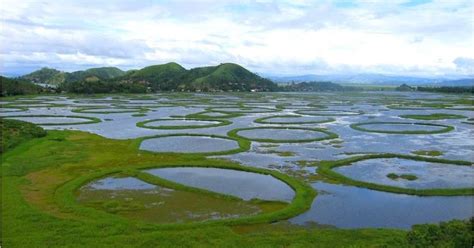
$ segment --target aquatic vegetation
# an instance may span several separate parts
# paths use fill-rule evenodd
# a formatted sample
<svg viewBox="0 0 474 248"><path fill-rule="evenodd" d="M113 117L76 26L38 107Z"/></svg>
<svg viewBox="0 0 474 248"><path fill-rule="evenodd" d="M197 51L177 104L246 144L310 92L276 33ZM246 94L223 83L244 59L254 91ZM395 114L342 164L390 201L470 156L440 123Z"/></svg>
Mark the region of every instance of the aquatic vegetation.
<svg viewBox="0 0 474 248"><path fill-rule="evenodd" d="M185 129L206 128L215 127L229 125L232 123L226 120L218 119L191 118L167 118L165 119L153 119L140 122L136 124L138 127L154 129Z"/></svg>
<svg viewBox="0 0 474 248"><path fill-rule="evenodd" d="M305 118L304 116L298 115L275 115L277 116L272 116L259 118L255 119L254 122L264 124L314 124L325 123L335 121L335 119L333 118L313 119L311 118Z"/></svg>
<svg viewBox="0 0 474 248"><path fill-rule="evenodd" d="M99 118L84 116L74 116L66 115L68 116L60 115L9 115L4 117L0 117L6 119L17 119L29 122L32 122L38 125L49 126L70 125L91 124L101 122Z"/></svg>
<svg viewBox="0 0 474 248"><path fill-rule="evenodd" d="M400 179L405 179L411 181L418 179L419 178L415 175L409 174L403 174L399 175L394 173L389 173L388 175L387 173L387 177L393 180L396 180L402 178Z"/></svg>
<svg viewBox="0 0 474 248"><path fill-rule="evenodd" d="M349 166L353 163L364 160L382 158L398 158L411 160L433 162L456 166L471 166L472 163L467 161L451 160L442 159L398 154L375 154L359 156L349 158L335 161L321 161L317 170L319 174L345 184L377 190L403 194L429 196L440 195L444 196L463 195L474 195L474 188L446 188L424 189L405 188L394 186L361 181L350 178L339 173L333 170L333 168L344 166Z"/></svg>
<svg viewBox="0 0 474 248"><path fill-rule="evenodd" d="M445 133L454 130L454 127L447 125L427 123L398 122L365 122L363 123L359 123L351 124L350 127L356 130L360 131L377 133L394 134L432 134ZM367 126L376 126L371 128L367 128ZM388 127L390 129L384 129L384 127ZM397 130L398 127L402 130ZM405 127L406 129L402 128ZM422 129L425 128L425 130Z"/></svg>
<svg viewBox="0 0 474 248"><path fill-rule="evenodd" d="M432 114L426 115L401 115L400 117L409 119L426 120L435 120L454 119L462 119L467 118L466 116L454 114L436 113Z"/></svg>
<svg viewBox="0 0 474 248"><path fill-rule="evenodd" d="M434 157L443 155L443 152L435 150L419 150L411 152L416 155L429 156L430 156Z"/></svg>
<svg viewBox="0 0 474 248"><path fill-rule="evenodd" d="M324 129L316 128L290 127L253 127L249 128L240 128L229 131L228 134L231 137L243 139L247 139L252 141L274 143L298 143L319 141L323 140L334 139L338 137L338 135L334 133L328 131ZM255 133L255 135L260 136L263 130L267 130L269 131L268 135L274 136L272 137L263 137L259 138L257 137L239 134L241 132L248 131L252 130L260 131ZM282 138L281 135L282 135L281 131L285 132L286 131L299 131L294 138ZM302 135L301 131L308 133L308 135ZM275 132L271 130L280 131L279 133Z"/></svg>

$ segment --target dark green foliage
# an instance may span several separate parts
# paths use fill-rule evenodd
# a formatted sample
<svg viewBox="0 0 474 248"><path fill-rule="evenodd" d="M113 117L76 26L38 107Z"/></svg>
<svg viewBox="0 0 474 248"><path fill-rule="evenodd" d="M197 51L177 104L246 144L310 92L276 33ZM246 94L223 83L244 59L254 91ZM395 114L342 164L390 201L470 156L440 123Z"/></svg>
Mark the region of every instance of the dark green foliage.
<svg viewBox="0 0 474 248"><path fill-rule="evenodd" d="M14 147L22 142L26 141L33 138L42 137L46 135L46 131L40 127L31 123L15 120L5 119L1 118L0 121L1 129L0 144L0 154Z"/></svg>
<svg viewBox="0 0 474 248"><path fill-rule="evenodd" d="M411 181L418 179L419 178L415 175L411 174L403 174L399 175L394 173L391 173L387 174L387 177L393 180L396 180L401 178L402 179L408 180Z"/></svg>
<svg viewBox="0 0 474 248"><path fill-rule="evenodd" d="M434 114L424 115L402 115L399 117L405 118L423 120L434 120L453 119L460 119L467 118L466 116L454 114L436 113L432 113Z"/></svg>
<svg viewBox="0 0 474 248"><path fill-rule="evenodd" d="M42 87L26 81L17 79L11 79L1 76L0 75L0 80L1 96L25 95L26 94L37 94L43 91Z"/></svg>
<svg viewBox="0 0 474 248"><path fill-rule="evenodd" d="M166 63L168 64L150 66L134 72L120 79L131 82L144 82L149 83L153 91L249 91L253 90L260 91L272 91L276 89L276 85L272 82L257 75L236 64L228 63L222 64L218 66L201 67L188 70L175 63Z"/></svg>
<svg viewBox="0 0 474 248"><path fill-rule="evenodd" d="M197 78L189 78L193 79L188 87L195 90L210 91L215 91L219 90L228 91L253 91L251 90L260 91L273 91L277 89L277 85L267 79L262 78L239 65L231 63L225 63L215 67L195 68L200 71L196 73Z"/></svg>
<svg viewBox="0 0 474 248"><path fill-rule="evenodd" d="M431 247L443 247L469 248L473 246L473 238L474 218L471 218L470 221L466 220L465 221L455 220L447 222L443 222L438 225L434 224L430 224L414 225L411 231L408 232L407 236L407 240L410 247L422 248Z"/></svg>
<svg viewBox="0 0 474 248"><path fill-rule="evenodd" d="M430 92L449 93L467 93L474 94L474 86L468 86L450 87L446 86L440 87L423 87L419 86L418 88L417 86L417 91Z"/></svg>
<svg viewBox="0 0 474 248"><path fill-rule="evenodd" d="M148 87L146 84L142 83L115 82L106 81L102 81L90 81L70 82L64 83L60 85L59 89L66 92L73 93L87 94L102 93L144 93L148 92Z"/></svg>
<svg viewBox="0 0 474 248"><path fill-rule="evenodd" d="M171 62L166 64L149 66L135 72L128 74L124 77L117 79L117 81L124 81L135 84L140 82L149 85L153 91L170 91L176 89L176 85L180 82L179 78L186 72L186 69L182 67L179 64Z"/></svg>

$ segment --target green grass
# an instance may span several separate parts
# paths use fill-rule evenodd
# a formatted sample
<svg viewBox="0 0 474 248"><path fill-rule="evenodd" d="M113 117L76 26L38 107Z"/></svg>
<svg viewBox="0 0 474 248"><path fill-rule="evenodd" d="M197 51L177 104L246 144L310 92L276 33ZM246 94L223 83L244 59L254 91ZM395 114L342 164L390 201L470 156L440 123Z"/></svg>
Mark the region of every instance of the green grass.
<svg viewBox="0 0 474 248"><path fill-rule="evenodd" d="M355 123L350 125L350 127L356 130L360 131L376 133L395 134L436 134L449 132L455 129L454 128L453 126L437 124L427 123L423 123L401 122L364 122L362 123ZM374 124L379 124L384 125L384 124L407 125L416 125L431 126L442 127L441 129L437 130L430 131L428 130L421 130L403 131L399 131L393 130L395 131L383 130L375 130L369 129L362 127L365 125L371 125Z"/></svg>
<svg viewBox="0 0 474 248"><path fill-rule="evenodd" d="M383 154L374 154L358 156L335 161L323 161L319 163L317 173L325 177L344 184L376 190L394 193L425 196L446 196L469 195L474 195L474 188L445 188L423 189L404 188L400 187L379 184L356 180L345 176L333 170L333 168L344 166L349 166L353 163L365 160L383 158L398 158L418 161L422 161L446 164L448 166L471 166L471 162L456 160L450 160L417 156L398 154L385 153ZM405 176L405 179L414 178L410 176ZM391 175L390 178L391 178L399 175Z"/></svg>
<svg viewBox="0 0 474 248"><path fill-rule="evenodd" d="M255 123L266 124L317 124L331 122L336 120L333 118L328 118L324 120L314 121L300 121L302 122L294 121L290 122L278 121L271 121L272 119L277 118L298 118L303 117L300 115L275 115L277 116L273 116L258 118L254 120Z"/></svg>
<svg viewBox="0 0 474 248"><path fill-rule="evenodd" d="M242 139L259 142L274 143L302 143L318 141L333 139L338 138L338 135L321 128L312 128L292 127L252 127L248 128L239 128L228 131L228 136L234 138L238 139ZM274 139L260 138L262 139L251 138L247 138L239 135L238 132L246 130L257 130L259 129L272 129L295 130L303 130L319 132L326 134L326 136L317 138L303 139L294 139L288 140Z"/></svg>
<svg viewBox="0 0 474 248"><path fill-rule="evenodd" d="M167 118L165 119L153 119L140 122L139 121L136 125L137 127L153 129L190 129L207 128L229 125L233 122L231 122L227 120L218 119L200 118ZM151 126L147 125L148 123L155 122L163 121L167 121L170 120L178 120L187 121L185 120L194 121L205 121L216 122L218 123L214 123L203 125L169 125Z"/></svg>
<svg viewBox="0 0 474 248"><path fill-rule="evenodd" d="M427 156L435 157L443 155L443 152L436 150L419 150L411 152L416 155Z"/></svg>
<svg viewBox="0 0 474 248"><path fill-rule="evenodd" d="M404 237L406 232L401 230L379 229L361 229L353 230L289 228L283 232L275 229L275 226L266 223L290 217L308 208L312 202L314 191L297 179L277 172L243 166L228 161L218 160L190 154L162 154L137 151L137 140L111 140L92 134L75 131L48 131L48 135L22 143L2 156L2 226L9 226L2 230L2 247L98 247L142 247L308 247L316 246L321 247L399 247L405 244ZM297 196L290 207L284 210L261 215L230 220L201 223L161 225L133 221L119 216L79 205L76 201L74 193L77 188L95 178L121 172L134 173L136 169L176 166L205 166L245 170L272 174L296 188ZM257 229L252 227L260 223ZM242 229L249 230L242 234Z"/></svg>
<svg viewBox="0 0 474 248"><path fill-rule="evenodd" d="M23 142L27 141L34 138L42 137L46 135L46 131L40 127L31 123L26 122L22 121L0 118L1 131L0 140L0 153L2 153L9 150Z"/></svg>
<svg viewBox="0 0 474 248"><path fill-rule="evenodd" d="M467 118L466 116L454 114L436 113L432 114L426 115L401 115L400 117L409 119L424 120L435 120L454 119L462 119Z"/></svg>
<svg viewBox="0 0 474 248"><path fill-rule="evenodd" d="M98 118L85 116L79 116L59 115L8 115L10 116L6 116L0 117L2 119L7 119L17 117L40 117L38 118L45 117L49 117L68 118L82 120L82 121L75 122L61 123L48 123L46 123L48 122L36 124L38 125L42 125L46 126L51 125L55 126L66 125L70 125L89 124L98 123L102 121Z"/></svg>
<svg viewBox="0 0 474 248"><path fill-rule="evenodd" d="M251 142L245 139L238 137L231 137L216 135L195 134L191 133L181 133L177 134L168 134L152 136L143 137L137 139L133 142L136 148L138 149L142 141L148 139L166 137L177 137L182 136L201 137L205 137L223 139L235 141L238 143L239 148L223 151L209 152L187 153L185 154L192 155L206 156L223 155L228 155L248 151L251 146ZM168 154L173 154L175 155L180 154L184 154L179 152L175 153L169 152ZM147 152L149 151L141 151L143 152Z"/></svg>

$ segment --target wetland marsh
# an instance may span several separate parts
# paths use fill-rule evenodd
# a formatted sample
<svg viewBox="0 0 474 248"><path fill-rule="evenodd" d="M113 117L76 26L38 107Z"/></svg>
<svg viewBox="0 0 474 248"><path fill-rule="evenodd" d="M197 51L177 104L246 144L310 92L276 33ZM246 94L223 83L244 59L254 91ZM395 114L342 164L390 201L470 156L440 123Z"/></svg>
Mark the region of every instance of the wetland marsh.
<svg viewBox="0 0 474 248"><path fill-rule="evenodd" d="M471 109L473 97L468 95L441 95L432 93L370 92L346 93L265 93L239 94L169 93L146 95L146 100L140 95L122 95L86 97L75 96L19 97L2 102L1 121L13 119L34 123L49 131L46 137L31 140L7 152L2 159L3 182L7 187L3 213L6 224L22 223L16 218L30 211L51 223L67 223L85 232L75 220L82 219L89 226L112 225L105 233L114 233L113 229L132 225L139 229L162 230L180 229L195 234L190 227L219 228L235 234L257 225L264 225L271 233L282 226L289 230L303 230L309 233L326 232L327 237L344 230L354 235L365 228L387 228L379 230L371 229L369 236L392 234L398 237L413 225L469 218L474 215L473 179L474 173L474 131L468 122L474 117ZM5 232L14 240L19 227ZM436 102L427 109L418 107ZM410 190L428 190L426 194ZM217 106L214 102L226 102Z"/></svg>

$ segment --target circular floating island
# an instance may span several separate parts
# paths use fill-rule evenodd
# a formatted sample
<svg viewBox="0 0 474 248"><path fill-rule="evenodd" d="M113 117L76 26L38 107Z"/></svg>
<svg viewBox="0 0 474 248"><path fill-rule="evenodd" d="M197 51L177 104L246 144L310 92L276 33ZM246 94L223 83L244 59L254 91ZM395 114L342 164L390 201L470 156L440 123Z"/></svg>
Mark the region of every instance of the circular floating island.
<svg viewBox="0 0 474 248"><path fill-rule="evenodd" d="M298 143L318 141L337 138L339 136L336 134L328 131L324 129L314 128L292 127L252 127L250 128L240 128L232 130L227 134L231 137L234 137L240 139L247 139L252 141L274 143Z"/></svg>
<svg viewBox="0 0 474 248"><path fill-rule="evenodd" d="M324 110L318 109L302 109L304 110L299 110L295 111L295 113L303 115L320 116L349 116L360 115L364 113L362 112L353 111L339 110L328 110L322 109Z"/></svg>
<svg viewBox="0 0 474 248"><path fill-rule="evenodd" d="M209 108L208 111L216 112L229 113L268 113L281 111L278 109L269 108L259 107L222 107L220 108Z"/></svg>
<svg viewBox="0 0 474 248"><path fill-rule="evenodd" d="M312 116L290 115L275 115L277 116L272 116L260 118L257 119L253 122L264 124L314 124L325 123L335 121L335 120L336 119L327 117L319 116Z"/></svg>
<svg viewBox="0 0 474 248"><path fill-rule="evenodd" d="M143 138L139 148L146 151L162 153L186 153L208 155L219 155L236 153L248 150L250 147L250 142L243 140L239 140L223 136L211 135L189 134L171 134L167 135L163 135Z"/></svg>
<svg viewBox="0 0 474 248"><path fill-rule="evenodd" d="M29 109L25 107L21 107L5 106L1 106L0 109L0 113L6 113L19 112L23 112Z"/></svg>
<svg viewBox="0 0 474 248"><path fill-rule="evenodd" d="M168 118L166 119L155 119L143 121L136 124L139 127L153 129L188 129L205 128L222 126L231 124L231 122L226 120L210 119L200 119L178 118Z"/></svg>
<svg viewBox="0 0 474 248"><path fill-rule="evenodd" d="M13 119L22 121L29 122L39 125L47 126L48 125L74 125L89 124L101 122L101 120L97 118L84 116L73 116L51 115L17 115L13 116L5 116L0 118Z"/></svg>
<svg viewBox="0 0 474 248"><path fill-rule="evenodd" d="M397 193L417 195L474 195L474 182L471 180L474 175L474 170L471 162L455 160L455 161L443 159L406 155L392 154L375 154L349 158L336 161L326 161L320 164L318 168L318 173L337 181L347 184L377 190Z"/></svg>
<svg viewBox="0 0 474 248"><path fill-rule="evenodd" d="M427 123L405 122L366 122L364 123L359 123L351 124L350 127L356 130L368 132L380 133L393 134L435 134L448 132L454 130L454 127L447 125Z"/></svg>
<svg viewBox="0 0 474 248"><path fill-rule="evenodd" d="M436 113L432 113L434 114L422 115L400 115L401 118L413 119L420 120L436 120L455 119L465 119L468 117L461 115L456 114Z"/></svg>
<svg viewBox="0 0 474 248"><path fill-rule="evenodd" d="M87 212L89 216L96 218L105 214L110 217L115 215L135 220L160 224L170 224L181 225L185 223L196 225L204 225L212 223L230 224L261 223L271 222L297 215L307 210L310 206L315 195L314 191L310 186L281 173L263 169L233 165L214 165L210 164L203 167L187 166L171 167L163 166L155 168L138 168L123 170L112 169L70 181L59 189L60 194L65 198L76 197L72 211Z"/></svg>
<svg viewBox="0 0 474 248"><path fill-rule="evenodd" d="M407 159L395 158L380 158L378 159L371 159L354 162L349 166L344 166L333 169L338 173L356 180L374 183L394 186L406 188L426 189L433 188L474 188L474 168L470 166L448 166L444 163L440 163L423 161L416 161Z"/></svg>
<svg viewBox="0 0 474 248"><path fill-rule="evenodd" d="M145 110L147 109L139 108L108 108L105 107L101 108L81 108L72 110L72 112L80 113L99 114L110 114L127 113L131 113L140 112Z"/></svg>

